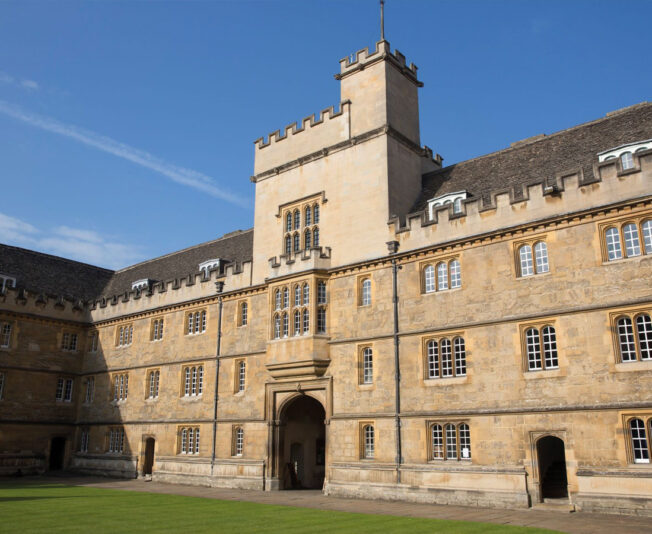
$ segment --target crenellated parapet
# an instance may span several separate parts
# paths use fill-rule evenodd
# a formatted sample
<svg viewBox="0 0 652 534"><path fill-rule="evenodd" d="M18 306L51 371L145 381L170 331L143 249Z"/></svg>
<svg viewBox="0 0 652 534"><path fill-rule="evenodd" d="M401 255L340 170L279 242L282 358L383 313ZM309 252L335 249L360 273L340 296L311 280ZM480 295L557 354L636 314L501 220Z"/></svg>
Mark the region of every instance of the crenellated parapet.
<svg viewBox="0 0 652 534"><path fill-rule="evenodd" d="M391 51L390 43L384 39L375 44L374 50L370 52L368 47L363 48L350 56L340 60L340 73L336 74L335 78L339 80L347 76L364 69L380 61L387 60L418 86L424 85L417 78L417 66L412 63L407 64L405 56L398 50Z"/></svg>
<svg viewBox="0 0 652 534"><path fill-rule="evenodd" d="M32 291L22 288L6 288L0 292L0 303L4 311L34 315L65 321L86 322L90 320L89 313L89 304L79 299L75 299L62 295L49 295Z"/></svg>
<svg viewBox="0 0 652 534"><path fill-rule="evenodd" d="M294 274L305 271L322 270L329 269L331 265L331 248L318 246L296 253L292 253L288 255L282 255L278 257L273 257L269 259L269 274L268 279L271 279Z"/></svg>
<svg viewBox="0 0 652 534"><path fill-rule="evenodd" d="M256 175L329 146L339 143L348 139L350 135L350 100L344 100L336 107L332 106L323 110L319 113L304 118L299 123L295 122L287 126L283 129L274 131L266 137L261 137L255 141L255 154L254 171Z"/></svg>
<svg viewBox="0 0 652 534"><path fill-rule="evenodd" d="M484 197L467 198L462 204L462 212L454 213L452 205L439 207L430 214L427 207L421 211L409 214L404 222L395 216L388 221L391 239L397 239L400 243L400 251L406 251L446 242L481 236L491 232L511 232L515 227L565 217L575 217L577 213L586 212L602 207L613 206L636 199L650 201L652 177L652 149L634 154L634 168L623 170L617 160L595 162L592 179L586 179L582 169L571 169L548 177L542 181L531 182L508 189L499 189Z"/></svg>

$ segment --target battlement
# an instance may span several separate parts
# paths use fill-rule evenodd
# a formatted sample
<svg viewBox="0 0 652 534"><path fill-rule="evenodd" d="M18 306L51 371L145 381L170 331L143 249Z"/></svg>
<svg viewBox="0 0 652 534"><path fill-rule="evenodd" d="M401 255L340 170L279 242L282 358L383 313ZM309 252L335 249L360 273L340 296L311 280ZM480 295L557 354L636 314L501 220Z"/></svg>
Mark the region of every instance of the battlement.
<svg viewBox="0 0 652 534"><path fill-rule="evenodd" d="M288 255L282 255L278 257L269 258L270 274L267 278L275 278L292 274L303 271L328 269L331 265L331 248L318 246L296 253L292 253Z"/></svg>
<svg viewBox="0 0 652 534"><path fill-rule="evenodd" d="M623 170L616 159L594 163L593 178L586 179L582 169L571 169L548 177L543 181L535 181L512 188L493 191L488 197L467 198L463 201L461 213L454 213L452 206L443 206L434 210L430 219L427 205L423 210L409 214L403 223L397 216L389 220L390 239L399 240L401 252L482 235L489 232L505 230L511 233L514 227L558 217L562 214L573 214L634 199L650 197L649 181L652 177L652 149L634 154L634 168Z"/></svg>
<svg viewBox="0 0 652 534"><path fill-rule="evenodd" d="M417 80L417 73L418 67L411 62L408 66L405 56L397 50L391 51L390 44L387 40L382 40L376 43L374 50L370 53L368 47L363 48L351 56L340 60L340 73L335 75L335 78L339 80L347 76L363 69L375 63L383 60L387 60L400 70L403 74L419 86L423 85Z"/></svg>
<svg viewBox="0 0 652 534"><path fill-rule="evenodd" d="M27 313L46 317L57 320L80 322L89 322L89 305L81 300L68 298L62 295L48 295L44 293L37 293L21 288L5 288L4 291L0 291L0 302L4 311L20 313Z"/></svg>
<svg viewBox="0 0 652 534"><path fill-rule="evenodd" d="M256 175L273 168L346 140L350 137L350 101L345 100L336 108L332 106L323 110L317 114L307 116L300 121L300 125L296 122L289 124L282 130L277 130L269 134L266 138L262 137L255 141L255 154L254 171Z"/></svg>

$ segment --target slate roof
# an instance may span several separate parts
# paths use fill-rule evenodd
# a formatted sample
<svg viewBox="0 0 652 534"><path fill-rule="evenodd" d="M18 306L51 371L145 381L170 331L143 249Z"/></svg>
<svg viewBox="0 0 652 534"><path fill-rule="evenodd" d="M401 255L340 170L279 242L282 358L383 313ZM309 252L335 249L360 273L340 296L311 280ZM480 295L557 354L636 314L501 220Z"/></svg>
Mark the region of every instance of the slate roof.
<svg viewBox="0 0 652 534"><path fill-rule="evenodd" d="M547 179L554 178L556 174L581 168L587 181L593 180L593 163L597 161L597 153L625 144L652 138L652 103L646 102L610 113L606 117L549 135L541 136L515 143L510 148L445 167L422 176L422 191L413 205L411 212L421 211L425 208L429 199L449 193L464 190L468 191L470 197L482 198L488 202L492 192L514 188L521 191L524 184L540 183Z"/></svg>
<svg viewBox="0 0 652 534"><path fill-rule="evenodd" d="M0 273L16 277L16 287L36 294L43 293L50 296L63 296L70 300L87 300L98 299L102 296L108 297L129 291L134 281L147 278L158 281L167 281L188 276L199 272L198 265L204 261L216 258L239 263L252 260L253 244L253 229L233 232L220 238L150 260L116 271L102 268L26 249L0 244Z"/></svg>

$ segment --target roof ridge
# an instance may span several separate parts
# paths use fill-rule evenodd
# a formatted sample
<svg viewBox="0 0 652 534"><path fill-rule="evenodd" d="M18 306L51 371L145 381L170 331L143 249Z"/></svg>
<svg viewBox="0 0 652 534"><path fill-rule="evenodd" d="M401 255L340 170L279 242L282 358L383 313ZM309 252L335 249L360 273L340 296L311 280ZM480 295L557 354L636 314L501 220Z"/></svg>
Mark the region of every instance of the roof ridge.
<svg viewBox="0 0 652 534"><path fill-rule="evenodd" d="M160 259L166 258L198 248L207 245L230 239L245 234L249 232L253 232L254 228L252 228L245 230L236 230L225 234L219 238L194 245L153 258L140 262L118 270L114 271L115 274L122 273L134 268L142 266L152 262L162 260Z"/></svg>
<svg viewBox="0 0 652 534"><path fill-rule="evenodd" d="M602 117L548 134L539 134L513 142L511 146L455 163L425 174L422 176L434 176L442 172L455 166L491 157L510 151L515 151L527 146L541 142L568 132L593 125L602 122L610 120L617 116L648 106L652 106L652 102L644 101L633 105L608 112Z"/></svg>
<svg viewBox="0 0 652 534"><path fill-rule="evenodd" d="M4 243L0 243L0 247L1 246L29 253L35 255L43 256L62 261L68 263L80 265L84 266L89 267L110 273L114 273L118 271L116 271L95 265L55 255L21 247L10 245Z"/></svg>

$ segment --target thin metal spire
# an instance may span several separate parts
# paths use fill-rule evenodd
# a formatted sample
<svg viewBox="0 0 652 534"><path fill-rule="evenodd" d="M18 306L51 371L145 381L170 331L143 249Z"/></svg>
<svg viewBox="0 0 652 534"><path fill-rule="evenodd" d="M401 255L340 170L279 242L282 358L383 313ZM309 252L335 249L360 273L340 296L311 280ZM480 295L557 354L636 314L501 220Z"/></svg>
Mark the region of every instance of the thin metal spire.
<svg viewBox="0 0 652 534"><path fill-rule="evenodd" d="M384 0L380 0L380 17L381 41L385 41L384 30L384 5L385 1Z"/></svg>

